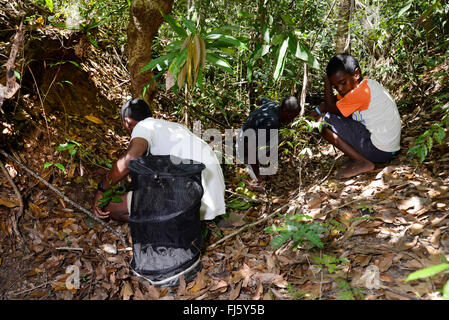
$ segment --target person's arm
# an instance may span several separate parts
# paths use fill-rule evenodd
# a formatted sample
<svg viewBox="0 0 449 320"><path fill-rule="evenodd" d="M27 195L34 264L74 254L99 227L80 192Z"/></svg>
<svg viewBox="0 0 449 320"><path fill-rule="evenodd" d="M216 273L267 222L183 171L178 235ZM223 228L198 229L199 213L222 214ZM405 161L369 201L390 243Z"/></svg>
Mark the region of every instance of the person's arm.
<svg viewBox="0 0 449 320"><path fill-rule="evenodd" d="M124 178L129 172L128 165L130 161L137 158L141 156L146 152L148 145L147 139L139 138L132 139L128 148L125 154L118 159L113 165L111 169L105 176L102 181L102 186L103 190L108 190L111 186L116 184ZM97 192L93 202L93 209L94 213L100 218L106 218L109 216L109 212L103 212L99 206L99 200L103 197L103 193L101 190L97 190Z"/></svg>
<svg viewBox="0 0 449 320"><path fill-rule="evenodd" d="M338 115L342 115L336 104L337 100L334 94L333 93L332 86L330 82L328 77L325 77L324 82L325 82L324 91L324 104L322 104L319 108L322 114L327 112Z"/></svg>

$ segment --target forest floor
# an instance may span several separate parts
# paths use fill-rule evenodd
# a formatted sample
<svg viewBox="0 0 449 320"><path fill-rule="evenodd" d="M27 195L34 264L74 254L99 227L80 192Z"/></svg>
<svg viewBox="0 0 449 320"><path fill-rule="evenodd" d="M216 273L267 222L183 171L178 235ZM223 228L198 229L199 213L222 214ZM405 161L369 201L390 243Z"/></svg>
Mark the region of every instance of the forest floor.
<svg viewBox="0 0 449 320"><path fill-rule="evenodd" d="M239 209L228 207L227 219L219 218L204 224L208 231L201 259L202 270L193 281L170 288L156 287L133 275L129 267L133 252L123 247L118 238L70 205L11 161L3 160L23 199L23 208L10 182L2 171L0 178L0 299L158 299L241 300L348 299L387 300L441 299L439 291L448 279L447 274L406 282L406 278L411 272L443 262L442 255L449 259L449 140L434 149L424 164L410 158L405 154L426 123L439 117L416 106L416 110L399 110L403 116L402 150L392 161L370 172L351 179L339 180L334 178L335 169L345 160L341 154L322 141L313 147L314 155L300 163L287 156L281 156L278 173L263 182L265 188L261 191L250 190L254 196L251 201L238 193L243 189L248 196L248 177L241 166L223 165L227 191L226 200L229 205L234 199L246 200L251 204ZM98 55L79 66L59 65L57 73L47 74L47 97L60 95L44 113L40 98L36 93L24 94L20 98L27 107L19 110L9 110L2 119L3 133L20 142L5 147L13 156L83 207L90 209L98 180L99 160L115 160L127 146L128 138L121 127L118 111L127 93L126 71L109 56ZM313 222L332 225L321 239L323 247L319 248L306 241L294 251L289 240L276 249L269 242L276 236L264 230L272 225L283 225L286 213L312 216ZM80 267L80 289L67 289L66 280L73 274L67 268L72 265ZM155 117L179 121L166 106L159 104L155 112ZM67 141L78 142L77 153L72 159L66 150L54 149ZM69 106L73 95L103 100ZM129 225L108 221L111 226L125 234L131 244ZM79 75L73 72L79 68L91 81L83 87ZM54 165L43 170L44 162L61 163L65 168L64 173ZM21 235L23 246L14 230L15 222ZM21 128L23 134L16 136L13 128ZM70 81L73 85L64 85L63 81Z"/></svg>

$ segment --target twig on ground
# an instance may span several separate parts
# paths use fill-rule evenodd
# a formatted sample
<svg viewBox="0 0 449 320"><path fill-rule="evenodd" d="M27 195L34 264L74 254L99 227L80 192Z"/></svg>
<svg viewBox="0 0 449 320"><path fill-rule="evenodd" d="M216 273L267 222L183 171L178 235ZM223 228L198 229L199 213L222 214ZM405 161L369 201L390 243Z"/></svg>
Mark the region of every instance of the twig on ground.
<svg viewBox="0 0 449 320"><path fill-rule="evenodd" d="M332 172L335 165L337 161L342 155L341 153L340 155L335 158L333 163L329 171L328 172L328 173L324 178L320 180L318 184L320 184L327 180L330 175Z"/></svg>
<svg viewBox="0 0 449 320"><path fill-rule="evenodd" d="M238 193L234 192L230 190L227 190L225 191L231 194L241 198L247 201L247 202L262 203L266 203L269 201L260 199L254 199Z"/></svg>
<svg viewBox="0 0 449 320"><path fill-rule="evenodd" d="M219 240L213 244L207 247L206 250L209 250L214 248L218 245L224 242L229 239L245 230L257 225L269 219L275 215L280 212L285 208L291 204L287 203L282 206L272 213L262 219L250 224L244 226L232 233L227 235Z"/></svg>
<svg viewBox="0 0 449 320"><path fill-rule="evenodd" d="M59 250L75 251L79 251L83 252L84 250L83 248L69 247L58 247L54 249Z"/></svg>
<svg viewBox="0 0 449 320"><path fill-rule="evenodd" d="M63 199L79 210L87 215L95 221L100 224L109 231L117 236L125 247L127 247L127 243L124 236L118 231L114 229L109 225L102 220L97 217L91 212L73 201L57 189L54 186L38 175L30 169L1 149L0 150L0 154L1 154L15 163L35 178L41 182Z"/></svg>
<svg viewBox="0 0 449 320"><path fill-rule="evenodd" d="M47 282L46 282L32 288L21 291L15 292L11 292L7 293L7 295L18 296L23 294L26 293L33 291L46 286L51 283Z"/></svg>

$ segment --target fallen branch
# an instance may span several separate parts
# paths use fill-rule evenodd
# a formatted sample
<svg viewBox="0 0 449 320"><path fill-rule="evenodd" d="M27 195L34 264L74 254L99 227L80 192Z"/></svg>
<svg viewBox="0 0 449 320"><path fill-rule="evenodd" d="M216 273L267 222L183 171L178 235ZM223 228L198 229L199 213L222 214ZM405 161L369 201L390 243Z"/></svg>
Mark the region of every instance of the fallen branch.
<svg viewBox="0 0 449 320"><path fill-rule="evenodd" d="M227 192L235 196L239 197L244 200L248 202L261 203L266 203L269 201L260 199L254 199L244 195L234 192L230 190L224 190Z"/></svg>
<svg viewBox="0 0 449 320"><path fill-rule="evenodd" d="M275 215L280 212L285 208L291 204L287 203L282 206L272 213L262 219L250 224L246 225L242 227L236 231L229 234L219 240L213 244L207 247L206 250L209 250L214 248L218 245L222 243L236 235L243 231L259 224L269 219Z"/></svg>
<svg viewBox="0 0 449 320"><path fill-rule="evenodd" d="M0 154L1 154L15 163L35 178L45 185L63 199L70 204L79 210L84 213L97 222L109 231L117 236L125 247L127 247L126 241L124 236L118 231L114 229L109 225L102 220L97 217L91 212L73 201L57 189L51 184L24 165L4 151L5 150L0 149Z"/></svg>
<svg viewBox="0 0 449 320"><path fill-rule="evenodd" d="M75 251L79 251L83 252L84 250L83 248L69 247L58 247L54 249L59 250Z"/></svg>

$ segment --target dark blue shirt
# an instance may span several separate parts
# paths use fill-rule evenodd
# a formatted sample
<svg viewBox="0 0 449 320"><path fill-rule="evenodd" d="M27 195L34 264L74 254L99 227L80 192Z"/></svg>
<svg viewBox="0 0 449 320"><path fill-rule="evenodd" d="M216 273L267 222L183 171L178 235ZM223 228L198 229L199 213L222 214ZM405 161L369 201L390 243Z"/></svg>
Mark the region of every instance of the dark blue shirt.
<svg viewBox="0 0 449 320"><path fill-rule="evenodd" d="M281 125L280 112L280 107L276 102L263 98L260 107L249 114L243 125L240 133L237 139L237 158L244 159L244 163L248 163L248 150L257 150L262 147L270 147L270 129L274 129L279 130ZM253 129L256 133L256 144L250 142L246 144L243 134L247 129ZM265 129L266 130L266 141L263 142L258 140L258 130Z"/></svg>

